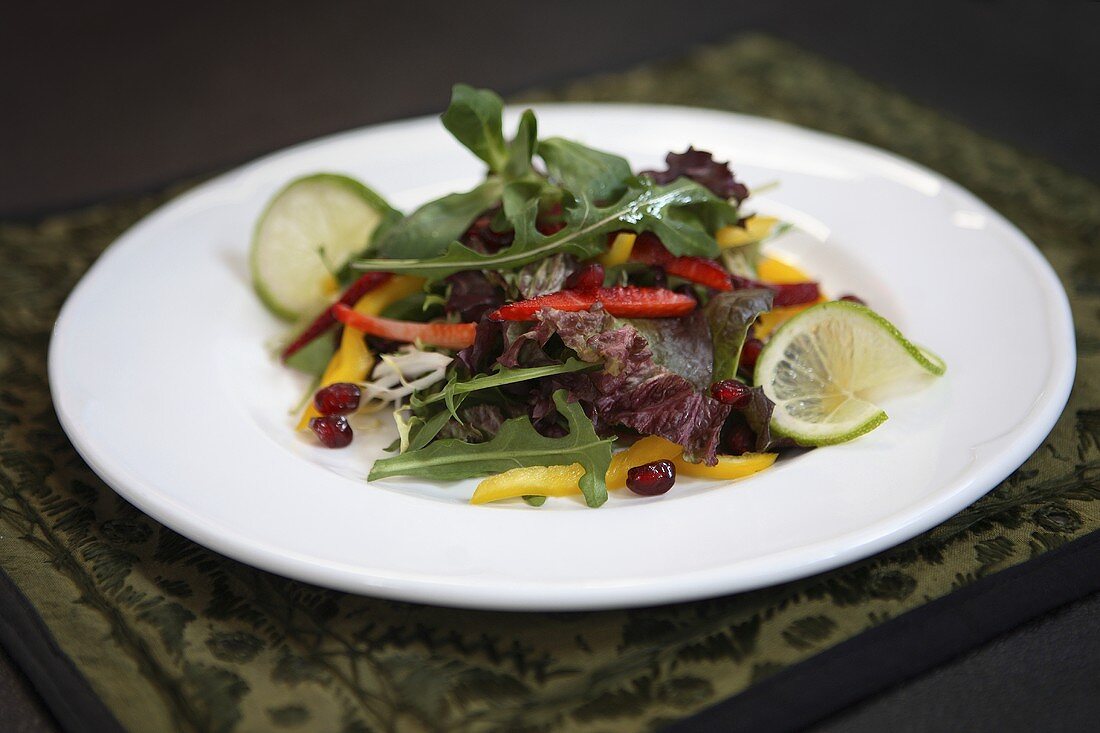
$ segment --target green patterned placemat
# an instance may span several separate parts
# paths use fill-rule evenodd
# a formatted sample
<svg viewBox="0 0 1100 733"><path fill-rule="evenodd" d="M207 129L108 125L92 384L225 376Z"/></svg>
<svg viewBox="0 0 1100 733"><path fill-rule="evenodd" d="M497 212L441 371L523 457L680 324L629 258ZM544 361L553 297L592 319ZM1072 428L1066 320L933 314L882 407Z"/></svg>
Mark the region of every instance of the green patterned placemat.
<svg viewBox="0 0 1100 733"><path fill-rule="evenodd" d="M106 205L25 224L0 224L0 566L25 593L65 651L124 725L134 731L213 730L637 730L684 717L888 619L1100 528L1100 249L1100 193L1095 186L982 136L823 60L772 39L753 36L699 52L682 61L579 83L558 92L529 93L525 99L605 100L680 103L761 114L864 140L922 162L960 182L1012 219L1038 244L1068 286L1078 328L1079 376L1067 410L1041 449L990 495L933 531L875 558L800 582L714 600L653 609L573 614L516 614L451 610L356 597L296 583L226 560L161 527L114 495L75 454L56 422L46 382L46 350L51 324L67 292L107 244L169 195Z"/></svg>

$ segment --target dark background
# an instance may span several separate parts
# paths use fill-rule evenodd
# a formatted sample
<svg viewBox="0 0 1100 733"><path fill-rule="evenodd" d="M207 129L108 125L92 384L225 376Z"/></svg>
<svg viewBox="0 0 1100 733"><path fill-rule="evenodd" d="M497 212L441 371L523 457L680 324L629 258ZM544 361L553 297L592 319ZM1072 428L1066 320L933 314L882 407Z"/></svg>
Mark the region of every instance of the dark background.
<svg viewBox="0 0 1100 733"><path fill-rule="evenodd" d="M146 0L107 0L80 5L22 4L0 16L0 215L41 213L147 189L233 165L289 144L350 127L442 110L454 80L495 88L504 93L675 56L696 43L720 41L745 31L767 31L822 53L986 132L1096 178L1100 177L1100 113L1100 14L1095 5L1039 5L798 2L691 0L622 3L564 0L539 5L505 0L468 3L266 2L188 2L172 13Z"/></svg>
<svg viewBox="0 0 1100 733"><path fill-rule="evenodd" d="M451 83L460 80L508 93L678 56L697 43L720 42L742 32L767 31L835 60L995 137L1100 181L1100 11L1095 4L1030 6L997 4L724 2L718 0L612 3L560 0L551 4L496 2L435 4L190 2L171 13L152 3L117 0L78 6L20 7L0 11L0 216L26 218L152 189L189 177L211 173L281 147L329 132L443 109ZM980 649L823 722L818 731L1025 730L1079 730L1100 719L1100 597L1091 597L1035 621ZM56 727L26 682L0 652L0 723L5 731L51 731Z"/></svg>

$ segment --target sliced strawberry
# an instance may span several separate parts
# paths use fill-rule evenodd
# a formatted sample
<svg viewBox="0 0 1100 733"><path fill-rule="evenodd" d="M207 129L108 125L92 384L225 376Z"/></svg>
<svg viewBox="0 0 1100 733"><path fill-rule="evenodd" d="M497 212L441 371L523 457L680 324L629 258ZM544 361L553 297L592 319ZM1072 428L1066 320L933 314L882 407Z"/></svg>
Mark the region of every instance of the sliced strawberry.
<svg viewBox="0 0 1100 733"><path fill-rule="evenodd" d="M695 298L663 288L628 286L609 288L602 288L595 293L597 298L610 315L625 317L656 318L663 317L678 317L691 313L697 305Z"/></svg>
<svg viewBox="0 0 1100 733"><path fill-rule="evenodd" d="M732 290L729 274L721 265L707 258L691 256L673 256L665 247L658 237L650 232L644 232L637 237L631 255L631 259L651 265L661 267L669 274L718 290Z"/></svg>
<svg viewBox="0 0 1100 733"><path fill-rule="evenodd" d="M489 315L493 320L516 321L531 320L538 311L543 308L552 308L557 310L573 312L588 310L596 301L596 290L582 291L564 290L505 305Z"/></svg>
<svg viewBox="0 0 1100 733"><path fill-rule="evenodd" d="M317 338L337 322L331 307L326 309L312 322L282 351L282 359L285 360ZM393 276L389 273L379 272L368 272L357 279L343 292L337 302L350 307L366 294L385 283Z"/></svg>
<svg viewBox="0 0 1100 733"><path fill-rule="evenodd" d="M410 343L418 341L426 345L455 349L465 348L474 343L476 325L472 323L423 323L397 320L362 314L343 304L337 303L332 309L336 319L346 325L374 336L390 340Z"/></svg>

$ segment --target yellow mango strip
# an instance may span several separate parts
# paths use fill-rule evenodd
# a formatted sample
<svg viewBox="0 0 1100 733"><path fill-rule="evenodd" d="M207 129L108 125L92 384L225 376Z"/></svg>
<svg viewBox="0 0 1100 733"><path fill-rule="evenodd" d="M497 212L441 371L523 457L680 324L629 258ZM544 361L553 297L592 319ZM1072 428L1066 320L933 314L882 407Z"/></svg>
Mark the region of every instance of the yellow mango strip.
<svg viewBox="0 0 1100 733"><path fill-rule="evenodd" d="M646 436L621 452L614 454L606 475L606 484L608 489L617 489L626 487L626 479L629 469L659 460L672 460L680 456L683 449L678 445L658 436Z"/></svg>
<svg viewBox="0 0 1100 733"><path fill-rule="evenodd" d="M630 258L636 238L636 234L623 232L616 235L608 251L598 257L597 261L605 267L609 267L626 263Z"/></svg>
<svg viewBox="0 0 1100 733"><path fill-rule="evenodd" d="M580 464L575 464L543 467L526 467L513 469L481 481L475 491L470 503L479 504L527 495L554 496L565 496L580 494L579 482L585 471ZM656 436L648 436L641 439L628 448L614 455L606 475L607 489L617 489L626 487L626 477L628 469L658 460L672 460L681 454L681 446Z"/></svg>
<svg viewBox="0 0 1100 733"><path fill-rule="evenodd" d="M337 383L346 382L357 383L365 380L373 367L375 358L366 345L363 331L346 326L341 337L341 342L322 375L318 389ZM389 305L422 289L424 282L422 278L407 276L394 276L390 280L366 294L356 302L353 309L366 315L378 315ZM297 430L306 430L312 418L321 416L310 400L297 425Z"/></svg>
<svg viewBox="0 0 1100 733"><path fill-rule="evenodd" d="M775 217L755 215L748 218L744 223L744 227L731 225L720 228L715 235L718 245L723 248L735 247L750 244L761 240L768 236L778 221Z"/></svg>
<svg viewBox="0 0 1100 733"><path fill-rule="evenodd" d="M568 465L542 466L516 468L482 480L478 485L470 501L473 504L482 504L503 499L519 497L526 495L553 496L566 496L580 493L579 482L585 472L581 464L575 463Z"/></svg>
<svg viewBox="0 0 1100 733"><path fill-rule="evenodd" d="M776 284L786 284L806 282L812 280L810 276L799 268L786 262L769 256L761 257L757 270L758 279L765 283Z"/></svg>
<svg viewBox="0 0 1100 733"><path fill-rule="evenodd" d="M718 455L718 465L710 466L688 462L679 457L674 462L678 475L682 475L710 479L735 479L745 477L770 467L778 457L776 453L749 453L739 456Z"/></svg>

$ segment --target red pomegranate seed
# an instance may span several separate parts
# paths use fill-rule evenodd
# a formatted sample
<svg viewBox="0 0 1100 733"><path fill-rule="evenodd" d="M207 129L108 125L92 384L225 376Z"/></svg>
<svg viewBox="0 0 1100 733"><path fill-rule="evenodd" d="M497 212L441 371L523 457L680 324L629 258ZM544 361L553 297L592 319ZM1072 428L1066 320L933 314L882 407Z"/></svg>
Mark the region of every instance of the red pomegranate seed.
<svg viewBox="0 0 1100 733"><path fill-rule="evenodd" d="M314 405L320 414L325 416L338 415L346 415L355 411L359 406L361 395L359 387L351 383L335 383L319 390L314 397Z"/></svg>
<svg viewBox="0 0 1100 733"><path fill-rule="evenodd" d="M310 428L324 446L335 449L345 447L351 443L353 438L353 432L346 418L342 416L331 415L311 419L309 423Z"/></svg>
<svg viewBox="0 0 1100 733"><path fill-rule="evenodd" d="M674 464L667 460L659 460L629 469L626 482L627 486L633 493L644 496L654 496L663 494L669 491L675 483L676 473Z"/></svg>
<svg viewBox="0 0 1100 733"><path fill-rule="evenodd" d="M759 339L755 338L751 338L746 340L742 348L739 365L750 369L754 367L761 351L763 348L763 342Z"/></svg>
<svg viewBox="0 0 1100 733"><path fill-rule="evenodd" d="M603 286L605 273L603 267L597 263L590 263L571 273L564 283L564 289L568 290L593 291Z"/></svg>
<svg viewBox="0 0 1100 733"><path fill-rule="evenodd" d="M856 303L862 305L866 305L866 302L858 296L851 294L845 294L838 299L841 301Z"/></svg>
<svg viewBox="0 0 1100 733"><path fill-rule="evenodd" d="M731 430L726 439L726 446L730 454L736 456L744 454L753 451L756 441L756 436L746 424L741 424L736 426Z"/></svg>
<svg viewBox="0 0 1100 733"><path fill-rule="evenodd" d="M748 406L752 398L752 391L750 387L734 379L718 381L711 385L711 394L713 398L724 404L730 405L735 409L742 409Z"/></svg>

